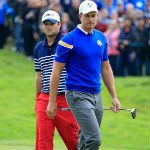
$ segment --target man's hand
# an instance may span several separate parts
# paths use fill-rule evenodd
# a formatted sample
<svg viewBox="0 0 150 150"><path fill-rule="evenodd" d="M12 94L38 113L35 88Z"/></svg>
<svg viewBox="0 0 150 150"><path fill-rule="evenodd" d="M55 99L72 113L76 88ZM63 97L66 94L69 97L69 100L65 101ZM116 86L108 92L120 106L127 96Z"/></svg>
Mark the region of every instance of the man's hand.
<svg viewBox="0 0 150 150"><path fill-rule="evenodd" d="M112 98L112 108L111 106L112 111L117 112L119 112L119 110L121 107L121 105L117 97L113 97L115 98Z"/></svg>
<svg viewBox="0 0 150 150"><path fill-rule="evenodd" d="M55 115L56 117L57 110L57 106L56 102L51 102L49 101L46 112L48 116L50 119L54 119Z"/></svg>

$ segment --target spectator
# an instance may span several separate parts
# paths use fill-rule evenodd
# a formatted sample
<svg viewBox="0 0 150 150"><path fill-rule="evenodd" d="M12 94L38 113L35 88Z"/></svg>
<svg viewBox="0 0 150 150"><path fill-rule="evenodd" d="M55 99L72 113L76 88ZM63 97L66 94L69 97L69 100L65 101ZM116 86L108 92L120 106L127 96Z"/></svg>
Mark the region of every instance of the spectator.
<svg viewBox="0 0 150 150"><path fill-rule="evenodd" d="M126 15L129 16L133 21L135 19L136 13L135 8L134 10L134 5L130 3L129 2L126 6Z"/></svg>
<svg viewBox="0 0 150 150"><path fill-rule="evenodd" d="M118 14L117 10L113 10L111 14L110 15L110 20L116 20L117 22L118 18Z"/></svg>
<svg viewBox="0 0 150 150"><path fill-rule="evenodd" d="M99 11L98 14L98 21L96 27L95 25L95 29L100 30L98 31L105 32L107 29L108 25L107 21L109 20L103 18L106 17L103 15L105 14L101 12L105 9L102 9L102 11ZM107 9L106 12L107 13ZM107 16L107 14L105 15Z"/></svg>
<svg viewBox="0 0 150 150"><path fill-rule="evenodd" d="M136 14L136 18L134 19L139 18L144 16L144 12L142 10L138 9L135 10ZM136 20L135 19L135 21L136 21Z"/></svg>
<svg viewBox="0 0 150 150"><path fill-rule="evenodd" d="M68 14L70 7L71 9L71 0L61 0L60 2L64 10L64 12L67 12Z"/></svg>
<svg viewBox="0 0 150 150"><path fill-rule="evenodd" d="M109 59L113 72L115 76L119 75L119 71L118 73L119 67L119 51L117 50L118 44L118 39L120 32L120 28L119 30L118 24L116 20L112 20L109 25L107 31L106 29L105 35L107 40L108 46L108 53Z"/></svg>
<svg viewBox="0 0 150 150"><path fill-rule="evenodd" d="M65 34L73 30L74 28L74 27L71 21L70 20L68 13L65 13L65 11L62 15L62 20L61 31L64 35Z"/></svg>
<svg viewBox="0 0 150 150"><path fill-rule="evenodd" d="M147 30L145 26L145 20L144 16L142 17L138 17L136 20L136 25L134 35L134 48L136 52L136 62L135 66L136 70L136 75L141 76L142 74L142 68L144 64L145 60L146 56L145 58L147 44L148 42L148 36L146 36L147 34Z"/></svg>
<svg viewBox="0 0 150 150"><path fill-rule="evenodd" d="M72 0L71 3L71 8L69 10L69 16L74 26L78 26L76 25L80 24L79 16L78 11L78 9L80 4L80 0Z"/></svg>
<svg viewBox="0 0 150 150"><path fill-rule="evenodd" d="M146 24L145 25L148 29L150 26L150 13L148 14L149 13L145 14L146 23L145 21Z"/></svg>
<svg viewBox="0 0 150 150"><path fill-rule="evenodd" d="M59 14L62 14L63 9L60 2L57 0L48 0L49 4L47 8L47 10L50 9L57 11Z"/></svg>
<svg viewBox="0 0 150 150"><path fill-rule="evenodd" d="M132 45L134 38L134 31L132 23L132 19L128 16L127 15L124 19L124 24L122 29L121 30L119 37L119 43L118 48L120 51L120 64L119 71L121 76L134 75L135 75L135 69L132 68L133 65L132 65L135 59L135 55L134 54Z"/></svg>
<svg viewBox="0 0 150 150"><path fill-rule="evenodd" d="M142 18L144 16L144 12L143 11L139 9L135 9L135 14L133 20L133 24L135 25L137 21L137 18Z"/></svg>
<svg viewBox="0 0 150 150"><path fill-rule="evenodd" d="M108 17L110 17L110 16L112 12L112 11L116 10L116 2L118 1L114 0L102 0L104 1L103 6L104 4L104 8L106 8L108 12Z"/></svg>
<svg viewBox="0 0 150 150"><path fill-rule="evenodd" d="M118 17L123 17L121 16L125 15L125 6L123 0L118 0L117 3L117 7Z"/></svg>
<svg viewBox="0 0 150 150"><path fill-rule="evenodd" d="M125 18L122 17L118 18L118 23L120 28L123 28L124 26L124 19Z"/></svg>
<svg viewBox="0 0 150 150"><path fill-rule="evenodd" d="M41 23L41 19L42 15L45 11L49 9L49 5L47 0L44 0L40 1L40 9L39 22L38 20L39 24Z"/></svg>
<svg viewBox="0 0 150 150"><path fill-rule="evenodd" d="M63 12L63 10L62 6L58 3L56 4L55 4L53 9L59 13L61 16Z"/></svg>
<svg viewBox="0 0 150 150"><path fill-rule="evenodd" d="M149 75L150 77L150 14L146 16L146 23L147 33L148 41L146 51L146 55L145 53L146 59L146 63L145 61L146 69L146 75Z"/></svg>
<svg viewBox="0 0 150 150"><path fill-rule="evenodd" d="M150 0L147 0L146 7L146 13L149 13L150 15Z"/></svg>
<svg viewBox="0 0 150 150"><path fill-rule="evenodd" d="M7 36L6 21L6 14L8 6L5 0L1 0L0 3L0 49L3 49L4 45L5 45Z"/></svg>
<svg viewBox="0 0 150 150"><path fill-rule="evenodd" d="M23 12L25 4L24 0L16 0L14 7L15 14L14 23L14 29L15 45L14 50L18 52L22 52L24 50L23 41L23 33L22 35L23 29Z"/></svg>
<svg viewBox="0 0 150 150"><path fill-rule="evenodd" d="M38 1L34 0L28 0L27 3L26 8L25 6L23 13L24 11L23 17L24 21L23 19L23 31L24 45L25 53L28 58L31 59L33 58L33 51L34 47L36 40L37 42L39 38L38 35L38 24L37 24L39 16L40 9L36 7L38 7L39 6Z"/></svg>
<svg viewBox="0 0 150 150"><path fill-rule="evenodd" d="M56 0L48 0L49 4L49 9L54 9L56 4L60 3Z"/></svg>
<svg viewBox="0 0 150 150"><path fill-rule="evenodd" d="M110 19L108 15L108 12L106 8L103 8L101 11L102 16L101 14L102 19L101 17L101 19L103 23L108 25L110 21ZM99 14L99 16L100 16L100 15Z"/></svg>
<svg viewBox="0 0 150 150"><path fill-rule="evenodd" d="M45 36L41 29L41 20L42 16L44 13L44 12L48 10L50 6L49 5L47 0L43 0L41 1L40 2L40 9L39 7L40 11L39 9L38 22L39 36L39 40L43 40L45 37Z"/></svg>

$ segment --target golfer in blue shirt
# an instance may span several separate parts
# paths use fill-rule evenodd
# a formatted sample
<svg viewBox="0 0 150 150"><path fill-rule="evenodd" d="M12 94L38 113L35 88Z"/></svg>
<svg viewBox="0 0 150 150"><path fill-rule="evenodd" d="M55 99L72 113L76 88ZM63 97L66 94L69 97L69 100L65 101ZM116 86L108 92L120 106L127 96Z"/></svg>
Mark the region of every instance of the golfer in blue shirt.
<svg viewBox="0 0 150 150"><path fill-rule="evenodd" d="M47 114L52 120L56 116L57 110L57 105L56 100L57 90L61 73L61 72L65 66L67 72L66 79L66 96L68 104L76 119L78 123L80 128L79 137L78 150L98 150L101 143L101 137L99 128L101 123L103 112L101 97L101 80L102 78L112 98L112 111L118 112L121 106L118 100L116 90L115 91L114 78L113 73L109 63L108 56L108 52L106 39L104 35L100 32L94 29L97 22L97 18L98 12L95 2L90 0L86 0L81 3L79 9L79 17L81 21L81 24L77 26L74 30L65 35L59 42L56 52L50 82L50 92L51 96L47 108Z"/></svg>

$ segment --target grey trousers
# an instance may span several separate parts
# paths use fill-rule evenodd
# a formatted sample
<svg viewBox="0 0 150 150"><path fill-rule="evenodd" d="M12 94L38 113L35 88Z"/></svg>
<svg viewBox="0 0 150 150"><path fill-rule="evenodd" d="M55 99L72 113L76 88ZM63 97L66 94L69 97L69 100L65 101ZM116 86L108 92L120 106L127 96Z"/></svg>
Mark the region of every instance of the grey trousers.
<svg viewBox="0 0 150 150"><path fill-rule="evenodd" d="M93 94L82 92L76 91L72 91L68 90L70 91L66 91L66 97L68 104L76 119L78 123L80 128L78 140L78 150L98 150L101 143L100 126L103 114L103 111L101 97L100 93L98 94Z"/></svg>

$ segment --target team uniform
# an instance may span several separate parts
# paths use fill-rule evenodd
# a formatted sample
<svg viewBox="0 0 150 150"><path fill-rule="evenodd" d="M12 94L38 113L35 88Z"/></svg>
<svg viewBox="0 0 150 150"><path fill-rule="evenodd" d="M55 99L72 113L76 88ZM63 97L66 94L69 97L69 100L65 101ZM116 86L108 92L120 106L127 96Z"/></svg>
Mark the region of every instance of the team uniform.
<svg viewBox="0 0 150 150"><path fill-rule="evenodd" d="M59 109L68 107L65 97L65 82L66 72L64 69L62 72L58 89L57 98L57 103L58 109L57 114L54 120L49 119L46 113L46 109L49 101L50 81L50 76L52 71L55 52L58 42L59 41L61 37L61 33L59 33L56 38L54 42L51 46L49 46L46 38L42 41L37 44L34 50L34 57L35 71L37 72L41 72L42 80L42 86L41 93L39 93L37 98L36 101L36 105L35 109L36 113L36 143L36 150L53 150L53 143L54 131L55 127L56 127L59 133L62 138L68 149L69 150L75 150L78 148L77 147L78 126L75 120L71 111L63 111Z"/></svg>
<svg viewBox="0 0 150 150"><path fill-rule="evenodd" d="M67 90L66 95L67 101L80 127L79 142L78 149L97 150L101 142L100 130L99 128L101 123L103 112L101 98L101 80L100 73L101 75L102 64L104 61L108 61L108 52L106 39L104 35L100 32L94 29L92 33L89 34L81 28L81 25L78 25L75 29L63 37L59 42L58 46L56 50L55 61L66 64L65 66L67 74L66 79L66 88ZM93 141L96 141L94 146Z"/></svg>

